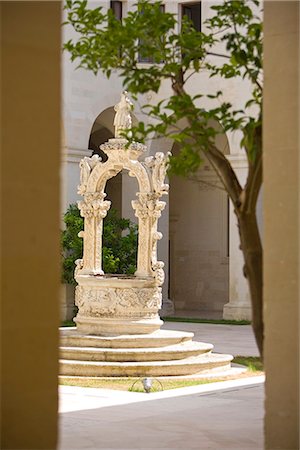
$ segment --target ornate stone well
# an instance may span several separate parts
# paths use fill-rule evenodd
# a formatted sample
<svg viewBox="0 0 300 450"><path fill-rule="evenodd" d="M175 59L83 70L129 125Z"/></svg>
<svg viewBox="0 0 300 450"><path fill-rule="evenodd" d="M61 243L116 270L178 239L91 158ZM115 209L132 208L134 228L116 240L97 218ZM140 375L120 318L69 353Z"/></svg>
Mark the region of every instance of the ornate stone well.
<svg viewBox="0 0 300 450"><path fill-rule="evenodd" d="M115 137L99 147L109 157L104 163L98 155L83 158L80 164L81 170L81 182L78 192L84 199L78 203L84 222L84 231L80 234L83 239L83 259L76 261L75 278L78 284L76 288L75 301L79 311L75 320L79 333L107 336L125 334L147 334L159 329L162 323L158 314L162 299L161 287L164 280L163 262L157 260L157 241L163 236L157 229L158 220L166 203L160 200L163 195L167 194L169 186L165 182L168 156L160 152L143 160L139 160L146 151L146 146L135 142L127 148L128 141L121 136L124 130L131 127L131 114L132 104L124 92L119 104L115 106L116 113L114 122L115 128ZM137 270L133 276L104 274L102 267L102 239L103 221L111 205L110 201L105 200L105 189L107 181L124 169L128 170L129 176L137 178L139 190L136 195L137 199L132 201L132 206L138 219L138 237Z"/></svg>
<svg viewBox="0 0 300 450"><path fill-rule="evenodd" d="M157 223L165 204L161 199L162 195L167 194L168 186L164 182L168 160L168 155L160 153L139 161L146 149L142 144L133 144L127 148L127 141L122 138L122 131L131 126L131 103L124 92L120 103L116 106L115 129L115 138L102 145L101 149L107 154L108 159L105 163L96 155L90 158L86 157L81 161L81 182L78 192L85 198L78 204L84 220L83 243L83 259L77 261L75 276L78 285L76 289L76 303L79 309L75 320L78 327L61 329L60 364L60 376L90 377L165 376L187 375L215 371L230 370L231 355L212 354L213 344L193 341L193 333L169 330L159 330L162 323L158 315L162 298L161 287L164 280L163 262L157 261L157 242L162 236L157 229ZM133 276L113 275L105 274L102 269L102 230L103 220L110 207L110 202L105 199L105 186L108 179L114 176L123 169L127 170L132 177L136 177L139 188L137 199L131 202L138 220L139 235L138 241L137 270Z"/></svg>

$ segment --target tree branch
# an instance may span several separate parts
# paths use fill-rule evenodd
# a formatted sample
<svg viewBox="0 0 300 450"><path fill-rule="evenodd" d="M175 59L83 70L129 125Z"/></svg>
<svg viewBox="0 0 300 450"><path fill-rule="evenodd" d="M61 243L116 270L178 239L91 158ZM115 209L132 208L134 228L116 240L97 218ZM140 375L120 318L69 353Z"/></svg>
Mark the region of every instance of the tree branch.
<svg viewBox="0 0 300 450"><path fill-rule="evenodd" d="M230 56L226 55L213 52L207 52L206 55L209 55L221 57L225 58L230 59Z"/></svg>
<svg viewBox="0 0 300 450"><path fill-rule="evenodd" d="M205 152L207 158L213 167L233 203L235 210L239 209L241 203L240 198L242 192L242 188L232 167L226 156L215 147L211 143Z"/></svg>
<svg viewBox="0 0 300 450"><path fill-rule="evenodd" d="M255 208L262 183L262 153L262 152L258 155L254 165L249 166L249 171L247 180L244 192L245 192L244 202L241 209L242 212L249 213L255 209Z"/></svg>
<svg viewBox="0 0 300 450"><path fill-rule="evenodd" d="M188 74L187 78L184 80L184 84L185 83L196 73L198 72L195 70L193 71L192 72L189 76Z"/></svg>
<svg viewBox="0 0 300 450"><path fill-rule="evenodd" d="M192 181L193 182L203 184L207 186L212 188L221 190L222 192L226 192L225 188L221 186L218 184L206 181L200 178L200 175L199 177L193 176L188 176L188 180Z"/></svg>
<svg viewBox="0 0 300 450"><path fill-rule="evenodd" d="M232 201L235 209L238 211L241 203L240 197L241 197L242 190L241 186L233 169L230 163L223 153L218 150L213 144L209 144L205 151L200 148L206 156L216 173L219 178ZM175 93L180 96L185 95L185 91L179 79L171 85ZM188 114L187 119L192 129L193 127L192 121ZM197 138L198 137L194 136L195 141L197 144Z"/></svg>

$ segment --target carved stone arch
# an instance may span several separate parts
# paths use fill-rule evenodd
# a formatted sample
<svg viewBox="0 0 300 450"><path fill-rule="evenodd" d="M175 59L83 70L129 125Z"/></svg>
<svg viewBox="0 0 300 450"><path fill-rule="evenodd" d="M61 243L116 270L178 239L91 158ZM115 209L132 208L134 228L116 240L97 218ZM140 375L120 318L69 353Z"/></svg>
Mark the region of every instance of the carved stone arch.
<svg viewBox="0 0 300 450"><path fill-rule="evenodd" d="M156 256L157 240L161 238L157 231L157 221L166 203L159 201L160 197L167 192L168 188L164 181L166 173L166 165L168 156L158 152L154 157L146 158L143 163L137 160L147 150L143 144L133 143L126 149L127 141L123 139L112 139L101 146L109 158L104 164L98 155L88 158L84 158L81 162L81 184L78 191L86 200L79 202L81 213L85 218L85 224L84 237L90 233L84 246L84 253L83 270L95 273L103 274L102 267L102 221L111 205L110 201L104 200L106 196L105 187L108 180L117 174L123 169L128 170L130 176L135 177L139 185L139 190L136 195L138 200L132 200L132 206L138 219L139 234L137 268L136 276L143 277L152 277L161 272Z"/></svg>
<svg viewBox="0 0 300 450"><path fill-rule="evenodd" d="M123 168L121 164L117 166L112 161L106 161L108 162L98 164L92 172L88 182L87 187L88 192L99 192L104 193L106 184L109 180L121 172Z"/></svg>
<svg viewBox="0 0 300 450"><path fill-rule="evenodd" d="M151 179L149 175L149 170L146 168L144 164L138 161L129 161L124 165L124 169L129 171L128 172L129 176L134 177L137 179L138 184L140 193L144 193L151 192Z"/></svg>
<svg viewBox="0 0 300 450"><path fill-rule="evenodd" d="M107 161L108 157L100 148L101 145L110 140L108 139L114 138L114 127L113 125L115 113L114 106L112 105L102 110L99 114L95 116L94 120L91 126L88 143L89 150L92 151L92 155L98 154L102 159L103 163ZM113 208L117 210L119 216L121 217L124 206L122 192L124 188L124 181L121 170L117 174L108 179L105 189L107 195L105 199L109 199L112 203ZM138 119L131 113L133 123L136 124Z"/></svg>
<svg viewBox="0 0 300 450"><path fill-rule="evenodd" d="M150 192L151 186L147 169L141 162L128 160L122 161L118 161L116 157L103 163L98 164L93 170L90 176L87 186L87 192L104 192L107 181L122 171L123 169L128 171L129 176L135 177L137 180L139 188L139 192L143 193Z"/></svg>
<svg viewBox="0 0 300 450"><path fill-rule="evenodd" d="M148 207L151 208L150 203L156 200L152 198L153 188L153 183L150 168L144 163L137 160L141 152L145 150L144 146L140 145L136 146L131 146L126 150L126 143L119 140L110 140L109 142L101 146L108 156L108 160L104 163L99 161L92 170L88 179L85 192L89 193L98 194L103 201L105 197L105 187L108 180L123 170L127 170L130 176L136 178L139 188L137 195L139 200L133 200L132 206L138 219L138 226L139 232L137 262L137 276L153 276L153 269L151 263L151 255L153 251L152 222L151 216L144 218L149 215ZM107 211L111 203L102 201L103 210ZM101 249L101 237L97 236L97 241ZM98 257L98 270L103 270L100 267L100 257ZM98 235L100 229L102 234L102 223L99 223ZM164 202L155 202L159 204Z"/></svg>

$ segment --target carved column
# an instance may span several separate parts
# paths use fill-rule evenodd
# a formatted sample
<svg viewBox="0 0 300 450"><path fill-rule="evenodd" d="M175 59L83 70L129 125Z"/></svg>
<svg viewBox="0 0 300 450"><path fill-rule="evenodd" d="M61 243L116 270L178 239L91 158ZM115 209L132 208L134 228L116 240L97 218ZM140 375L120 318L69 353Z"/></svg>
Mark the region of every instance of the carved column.
<svg viewBox="0 0 300 450"><path fill-rule="evenodd" d="M166 203L158 200L158 196L156 193L155 198L152 203L151 212L152 223L151 232L151 245L152 249L151 256L151 264L152 270L158 286L162 286L164 282L165 277L164 270L164 262L158 261L157 256L157 246L158 240L162 239L162 233L157 231L158 220L161 216L161 212L165 207Z"/></svg>
<svg viewBox="0 0 300 450"><path fill-rule="evenodd" d="M97 192L95 193L90 193L85 195L85 200L78 203L81 214L84 219L84 231L82 235L84 241L83 246L84 249L83 254L83 264L80 273L83 274L103 274L102 265L102 242L103 220L106 215L111 203L103 200L105 194Z"/></svg>
<svg viewBox="0 0 300 450"><path fill-rule="evenodd" d="M135 211L135 214L139 221L138 226L139 231L138 242L137 267L136 276L144 277L145 276L147 277L152 276L151 263L151 219L148 206L149 202L148 199L150 194L138 193L137 192L138 200L132 200L132 206Z"/></svg>

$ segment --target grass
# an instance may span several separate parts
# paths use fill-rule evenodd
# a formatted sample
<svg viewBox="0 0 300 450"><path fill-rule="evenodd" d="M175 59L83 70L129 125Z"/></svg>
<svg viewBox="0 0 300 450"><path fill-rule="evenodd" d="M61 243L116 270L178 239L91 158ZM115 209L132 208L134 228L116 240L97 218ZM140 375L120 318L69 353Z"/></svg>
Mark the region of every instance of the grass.
<svg viewBox="0 0 300 450"><path fill-rule="evenodd" d="M81 378L72 377L68 378L59 378L59 384L64 385L95 388L110 389L134 392L144 392L142 384L142 378L126 378L122 379L118 378L102 378L95 379L89 378ZM197 379L173 380L167 379L158 381L151 377L153 381L151 392L157 392L163 390L167 390L204 384L222 381L222 378L209 379L211 378L203 379Z"/></svg>
<svg viewBox="0 0 300 450"><path fill-rule="evenodd" d="M63 321L61 324L61 327L72 327L76 326L75 322L68 320L67 321Z"/></svg>
<svg viewBox="0 0 300 450"><path fill-rule="evenodd" d="M263 366L260 357L253 357L241 356L239 355L234 358L232 362L238 364L243 365L247 367L247 371L237 375L220 376L215 378L205 378L173 379L167 378L158 380L151 376L153 383L151 392L157 392L163 390L167 390L199 385L237 379L246 378L253 376L263 375ZM72 386L83 387L97 388L118 390L134 392L144 392L142 381L143 377L139 378L116 378L112 377L108 378L68 377L59 377L59 384Z"/></svg>
<svg viewBox="0 0 300 450"><path fill-rule="evenodd" d="M241 356L239 355L234 358L232 362L238 364L243 365L247 367L248 371L253 372L263 372L264 368L263 369L263 364L260 357L251 357Z"/></svg>
<svg viewBox="0 0 300 450"><path fill-rule="evenodd" d="M230 325L249 325L252 323L251 322L244 320L239 321L231 320L224 320L222 319L218 320L210 319L192 318L170 317L165 317L164 316L163 321L168 322L178 322L199 323L217 324ZM61 325L63 327L72 327L77 325L72 321L63 321Z"/></svg>
<svg viewBox="0 0 300 450"><path fill-rule="evenodd" d="M164 317L163 320L167 322L178 322L199 323L219 324L228 325L249 325L252 323L249 321L243 320L239 321L233 320L227 320L221 319L217 320L213 319L190 318L179 317L175 317L169 316L171 317Z"/></svg>

